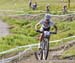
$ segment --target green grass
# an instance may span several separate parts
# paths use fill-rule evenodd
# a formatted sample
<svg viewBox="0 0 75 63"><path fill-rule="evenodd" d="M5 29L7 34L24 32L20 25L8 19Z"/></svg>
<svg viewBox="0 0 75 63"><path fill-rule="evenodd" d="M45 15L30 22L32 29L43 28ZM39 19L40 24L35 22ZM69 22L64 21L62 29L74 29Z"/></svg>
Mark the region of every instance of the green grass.
<svg viewBox="0 0 75 63"><path fill-rule="evenodd" d="M0 39L0 45L1 43L0 47L1 47L0 51L9 50L7 49L15 48L17 46L21 46L31 44L40 42L37 40L37 36L40 34L34 31L36 30L34 28L35 24L39 21L31 20L21 19L6 17L4 17L2 18L4 22L8 23L10 26L11 27L13 28L10 28L10 32L11 34L5 37L1 38ZM53 35L51 36L51 40L57 40L63 38L69 37L75 35L75 29L74 31L75 27L75 21L70 22L66 21L65 22L63 21L57 21L59 22L55 21L58 28L58 31L62 31L62 32L55 35ZM51 47L55 47L56 46L61 45L61 42L57 43L51 43ZM75 38L70 38L72 39L65 40L62 42L68 42L66 41L74 40ZM53 32L53 27L51 29Z"/></svg>
<svg viewBox="0 0 75 63"><path fill-rule="evenodd" d="M0 14L20 14L27 13L31 14L41 13L41 12L44 13L46 12L42 12L46 10L46 8L45 8L48 3L50 4L50 7L51 13L56 14L61 14L61 12L57 12L57 11L61 11L64 4L66 4L67 6L68 2L67 4L67 0L65 0L65 3L61 2L61 0L46 0L48 1L44 0L37 0L38 8L37 7L36 13L34 12L36 11L34 11L31 9L29 9L28 4L28 0L11 0L13 1L9 0L1 0L0 3L0 10L16 10L21 11L21 10L25 12L16 12L14 11L10 12L4 11L0 11ZM71 8L67 10L71 10L75 11L75 3L74 5L75 1L73 0L71 0ZM32 3L36 2L36 0L32 0L34 1ZM38 12L37 13L37 11L38 11Z"/></svg>
<svg viewBox="0 0 75 63"><path fill-rule="evenodd" d="M70 56L74 56L73 55L75 56L75 46L72 47L64 52L62 56L60 57L62 58Z"/></svg>

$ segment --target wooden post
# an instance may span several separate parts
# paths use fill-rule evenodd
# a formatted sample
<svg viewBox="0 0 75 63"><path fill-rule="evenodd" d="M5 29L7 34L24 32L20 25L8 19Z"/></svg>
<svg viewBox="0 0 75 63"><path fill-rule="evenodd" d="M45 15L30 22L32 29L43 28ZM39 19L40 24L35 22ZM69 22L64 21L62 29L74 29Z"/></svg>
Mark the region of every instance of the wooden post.
<svg viewBox="0 0 75 63"><path fill-rule="evenodd" d="M68 0L68 8L70 8L70 0Z"/></svg>

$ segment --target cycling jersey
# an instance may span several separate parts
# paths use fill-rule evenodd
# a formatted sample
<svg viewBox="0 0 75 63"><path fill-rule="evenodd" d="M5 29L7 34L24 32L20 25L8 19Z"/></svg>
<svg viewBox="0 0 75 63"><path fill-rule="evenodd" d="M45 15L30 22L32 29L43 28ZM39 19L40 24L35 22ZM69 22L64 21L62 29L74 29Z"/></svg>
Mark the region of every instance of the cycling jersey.
<svg viewBox="0 0 75 63"><path fill-rule="evenodd" d="M43 26L40 28L40 32L41 31L45 30L43 31L49 31L51 26L53 26L55 24L51 21L50 20L48 24L45 23L45 20L41 20L39 23Z"/></svg>

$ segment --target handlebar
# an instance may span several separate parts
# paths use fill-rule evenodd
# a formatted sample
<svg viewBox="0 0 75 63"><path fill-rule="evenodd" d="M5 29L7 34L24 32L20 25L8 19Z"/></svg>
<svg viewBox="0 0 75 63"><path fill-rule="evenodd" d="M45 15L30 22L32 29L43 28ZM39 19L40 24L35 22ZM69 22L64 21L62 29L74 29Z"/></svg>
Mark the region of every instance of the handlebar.
<svg viewBox="0 0 75 63"><path fill-rule="evenodd" d="M45 31L36 30L36 32L43 33ZM50 34L57 34L57 32L50 32Z"/></svg>
<svg viewBox="0 0 75 63"><path fill-rule="evenodd" d="M43 31L37 30L36 31L36 32L43 33Z"/></svg>

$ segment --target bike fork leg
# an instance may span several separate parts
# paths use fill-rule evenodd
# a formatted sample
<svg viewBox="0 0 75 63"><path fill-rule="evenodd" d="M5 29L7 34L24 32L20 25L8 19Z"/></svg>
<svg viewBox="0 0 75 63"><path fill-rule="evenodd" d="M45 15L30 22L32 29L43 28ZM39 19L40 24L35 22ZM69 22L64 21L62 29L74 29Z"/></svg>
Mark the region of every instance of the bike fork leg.
<svg viewBox="0 0 75 63"><path fill-rule="evenodd" d="M48 42L47 49L47 53L45 59L46 60L47 60L49 52L49 44Z"/></svg>

